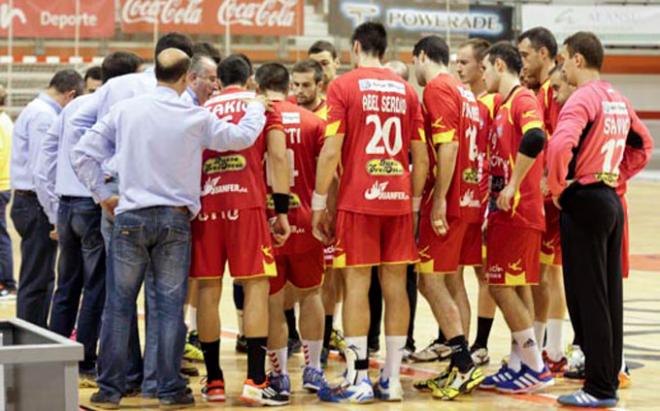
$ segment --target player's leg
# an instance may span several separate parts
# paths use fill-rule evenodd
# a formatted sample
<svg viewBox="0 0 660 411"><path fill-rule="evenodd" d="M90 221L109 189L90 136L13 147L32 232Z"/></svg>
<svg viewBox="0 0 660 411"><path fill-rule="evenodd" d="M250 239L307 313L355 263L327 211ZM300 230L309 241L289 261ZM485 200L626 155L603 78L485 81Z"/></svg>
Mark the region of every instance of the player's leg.
<svg viewBox="0 0 660 411"><path fill-rule="evenodd" d="M368 336L368 352L370 356L377 354L380 349L380 343L381 327L383 312L383 294L379 278L380 267L373 266L371 271L372 279L369 291L370 317L370 324Z"/></svg>
<svg viewBox="0 0 660 411"><path fill-rule="evenodd" d="M324 325L323 348L322 359L323 367L327 367L327 362L330 346L331 336L333 328L334 313L336 300L336 291L335 286L336 282L336 278L340 276L340 272L330 266L325 268L324 281L322 288L322 298L324 309ZM331 260L329 264L332 264ZM326 264L328 263L326 259Z"/></svg>
<svg viewBox="0 0 660 411"><path fill-rule="evenodd" d="M282 397L288 400L291 394L290 379L288 373L288 352L287 323L285 313L287 262L286 264L287 256L277 256L278 276L270 281L270 295L268 301L268 356L271 368L268 378L271 385L276 388Z"/></svg>
<svg viewBox="0 0 660 411"><path fill-rule="evenodd" d="M466 289L465 287L463 274L465 266L461 265L458 268L456 275L447 276L445 279L449 292L457 306L461 317L462 327L466 339L469 340L470 321L471 311Z"/></svg>
<svg viewBox="0 0 660 411"><path fill-rule="evenodd" d="M547 333L546 343L544 352L546 357L545 359L551 371L557 373L561 373L566 370L567 360L564 354L563 332L564 320L567 312L562 270L560 265L552 265L549 270L547 277L550 297L550 302L548 314Z"/></svg>
<svg viewBox="0 0 660 411"><path fill-rule="evenodd" d="M487 282L485 276L485 271L482 266L473 266L478 282L478 312L476 336L473 344L470 349L473 359L477 365L484 365L488 364L490 360L488 352L488 342L494 319L496 307L495 302L490 294Z"/></svg>
<svg viewBox="0 0 660 411"><path fill-rule="evenodd" d="M299 353L301 349L301 342L296 319L295 308L296 304L298 303L297 296L294 289L288 284L284 287L284 306L285 314L288 330L288 352L289 356L295 353Z"/></svg>
<svg viewBox="0 0 660 411"><path fill-rule="evenodd" d="M234 306L236 310L237 319L237 323L238 333L236 342L235 351L239 353L247 353L247 344L245 340L243 311L244 309L244 294L243 289L239 282L234 281L233 284L232 290Z"/></svg>
<svg viewBox="0 0 660 411"><path fill-rule="evenodd" d="M201 345L199 341L197 326L198 287L197 280L190 278L188 282L188 292L186 298L186 303L184 306L184 314L186 319L187 337L184 354L184 359L191 361L203 361L203 355L201 351Z"/></svg>
<svg viewBox="0 0 660 411"><path fill-rule="evenodd" d="M548 285L548 280L550 265L546 264L541 264L539 283L531 287L534 309L534 321L533 326L537 343L542 349L544 340L550 302L550 295Z"/></svg>

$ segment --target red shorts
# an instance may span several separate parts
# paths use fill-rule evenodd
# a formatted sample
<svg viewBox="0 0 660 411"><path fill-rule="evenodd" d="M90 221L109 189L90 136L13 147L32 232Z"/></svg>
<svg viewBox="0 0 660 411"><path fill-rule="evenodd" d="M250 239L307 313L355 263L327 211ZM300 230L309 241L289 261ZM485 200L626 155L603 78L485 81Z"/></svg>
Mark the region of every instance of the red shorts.
<svg viewBox="0 0 660 411"><path fill-rule="evenodd" d="M624 213L624 222L622 242L622 272L623 278L628 278L630 273L630 263L629 254L630 250L629 243L629 228L628 209L627 202L624 196L620 196L621 201Z"/></svg>
<svg viewBox="0 0 660 411"><path fill-rule="evenodd" d="M380 265L384 264L410 264L419 261L417 250L413 233L413 220L412 213L403 215L391 216L371 215L339 210L337 214L335 256L333 260L333 268L339 268Z"/></svg>
<svg viewBox="0 0 660 411"><path fill-rule="evenodd" d="M333 257L334 259L335 248L334 244L324 247L324 260L326 264L330 267L332 267Z"/></svg>
<svg viewBox="0 0 660 411"><path fill-rule="evenodd" d="M533 229L497 224L488 226L486 238L487 248L487 258L486 277L489 285L517 286L538 284L540 273L540 262L541 232Z"/></svg>
<svg viewBox="0 0 660 411"><path fill-rule="evenodd" d="M275 259L277 267L277 277L270 278L270 294L272 295L277 293L283 289L288 280L294 287L304 290L316 288L321 286L323 282L324 266L324 252L323 247L314 247L304 253L294 254L275 255Z"/></svg>
<svg viewBox="0 0 660 411"><path fill-rule="evenodd" d="M483 242L482 223L473 223L468 225L468 227L466 231L462 249L461 250L461 265L468 266L483 266Z"/></svg>
<svg viewBox="0 0 660 411"><path fill-rule="evenodd" d="M475 253L467 246L468 234L471 224L467 224L456 218L452 218L448 221L449 229L446 235L442 236L436 235L432 228L429 215L420 215L420 231L418 244L420 259L418 266L418 272L422 274L439 273L453 273L458 271L459 265L465 264L469 252ZM481 237L478 235L478 250L477 261L480 261L481 247Z"/></svg>
<svg viewBox="0 0 660 411"><path fill-rule="evenodd" d="M544 204L546 223L546 231L542 234L541 253L540 258L541 264L548 265L561 265L561 249L559 220L560 218L560 210L556 208L552 200L546 200Z"/></svg>
<svg viewBox="0 0 660 411"><path fill-rule="evenodd" d="M192 222L192 256L190 276L194 278L221 278L225 270L225 266L228 260L231 276L237 279L263 277L273 277L277 275L270 233L265 211L258 208L208 213L201 212Z"/></svg>

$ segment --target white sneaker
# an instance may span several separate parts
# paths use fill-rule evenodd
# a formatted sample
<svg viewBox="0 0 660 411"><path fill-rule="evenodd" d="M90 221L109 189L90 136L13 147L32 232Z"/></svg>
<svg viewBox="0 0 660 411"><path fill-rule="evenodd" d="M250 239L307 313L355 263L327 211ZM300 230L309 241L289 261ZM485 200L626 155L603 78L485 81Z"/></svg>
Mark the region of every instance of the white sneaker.
<svg viewBox="0 0 660 411"><path fill-rule="evenodd" d="M453 352L452 348L442 343L437 340L435 340L425 348L417 352L412 354L411 357L415 362L423 362L442 361L450 358Z"/></svg>
<svg viewBox="0 0 660 411"><path fill-rule="evenodd" d="M373 388L374 396L379 399L383 401L394 402L398 402L402 401L403 397L403 389L399 378L391 378L386 380L382 380L382 374L378 381Z"/></svg>
<svg viewBox="0 0 660 411"><path fill-rule="evenodd" d="M477 367L481 367L487 365L490 361L489 353L487 348L476 348L476 347L471 350L471 357L474 363Z"/></svg>

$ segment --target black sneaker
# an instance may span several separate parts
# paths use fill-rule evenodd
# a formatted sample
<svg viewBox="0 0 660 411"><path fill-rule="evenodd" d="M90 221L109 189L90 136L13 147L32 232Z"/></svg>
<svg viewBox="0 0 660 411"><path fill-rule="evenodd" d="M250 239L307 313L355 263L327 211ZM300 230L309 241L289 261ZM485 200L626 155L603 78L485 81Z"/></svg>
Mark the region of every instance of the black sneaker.
<svg viewBox="0 0 660 411"><path fill-rule="evenodd" d="M175 409L186 408L194 405L195 401L191 391L187 389L175 395L170 397L162 398L159 401L161 409Z"/></svg>
<svg viewBox="0 0 660 411"><path fill-rule="evenodd" d="M196 347L201 350L201 343L199 339L198 332L196 331L191 331L188 335L188 343Z"/></svg>
<svg viewBox="0 0 660 411"><path fill-rule="evenodd" d="M236 352L246 354L247 352L247 341L245 336L240 336L240 334L237 338L235 348Z"/></svg>
<svg viewBox="0 0 660 411"><path fill-rule="evenodd" d="M288 339L288 349L287 353L288 357L290 357L294 354L300 353L302 348L302 344L300 340L298 339Z"/></svg>
<svg viewBox="0 0 660 411"><path fill-rule="evenodd" d="M142 393L141 387L139 386L135 387L131 387L127 388L125 393L122 395L125 397L136 397L141 395Z"/></svg>
<svg viewBox="0 0 660 411"><path fill-rule="evenodd" d="M199 372L197 368L192 364L191 363L186 361L182 361L181 367L180 369L180 373L186 376L193 377L199 376Z"/></svg>
<svg viewBox="0 0 660 411"><path fill-rule="evenodd" d="M113 398L106 394L101 391L98 391L92 395L89 401L95 406L102 409L109 409L111 410L120 408L119 404L121 398Z"/></svg>

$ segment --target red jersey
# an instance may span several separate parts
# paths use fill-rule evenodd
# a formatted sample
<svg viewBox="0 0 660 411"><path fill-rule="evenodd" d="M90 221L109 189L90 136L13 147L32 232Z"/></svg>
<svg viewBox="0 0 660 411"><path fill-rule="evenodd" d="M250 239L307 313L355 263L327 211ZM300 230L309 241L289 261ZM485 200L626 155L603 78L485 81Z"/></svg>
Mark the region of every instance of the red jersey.
<svg viewBox="0 0 660 411"><path fill-rule="evenodd" d="M508 213L497 209L496 200L500 191L509 183L522 137L528 130L536 128L543 129L543 123L542 110L532 91L518 85L501 104L495 116L491 132L490 149L491 200L489 206L489 224L504 224L543 231L545 227L543 196L541 189L541 180L543 176L543 160L540 153L522 183L513 200L512 208Z"/></svg>
<svg viewBox="0 0 660 411"><path fill-rule="evenodd" d="M495 92L478 97L477 102L479 107L480 117L479 131L477 136L477 140L479 181L479 192L482 203L487 204L487 199L489 191L489 138L495 115L501 103L501 96Z"/></svg>
<svg viewBox="0 0 660 411"><path fill-rule="evenodd" d="M324 121L327 121L328 117L328 110L327 101L324 97L319 105L312 110L315 115Z"/></svg>
<svg viewBox="0 0 660 411"><path fill-rule="evenodd" d="M412 212L412 187L409 168L409 152L411 140L424 140L424 127L420 104L413 88L388 69L360 67L340 76L329 85L327 97L328 115L325 136L344 135L341 159L340 184L337 209L365 214L382 215L404 215Z"/></svg>
<svg viewBox="0 0 660 411"><path fill-rule="evenodd" d="M430 213L433 202L433 193L437 176L437 145L457 141L458 147L455 169L447 194L447 217L461 218L465 223L477 223L480 219L481 202L479 194L478 147L477 142L480 118L478 105L472 92L450 74L439 74L425 86L423 93L423 105L430 163L430 170L424 191L423 202L424 211Z"/></svg>
<svg viewBox="0 0 660 411"><path fill-rule="evenodd" d="M325 123L312 112L287 101L277 101L273 103L274 109L280 113L286 137L287 152L291 168L290 173L290 194L291 198L288 216L292 231L292 235L281 248L276 249L276 254L297 254L302 253L315 246L319 247L322 245L312 236L311 217L311 199L315 184L317 159L323 144L325 129ZM269 196L268 206L271 211L275 207ZM271 186L269 177L267 185Z"/></svg>
<svg viewBox="0 0 660 411"><path fill-rule="evenodd" d="M557 129L548 145L548 186L553 196L558 197L570 182L569 180L575 180L584 185L601 182L615 188L641 171L648 162L653 148L653 140L648 129L641 121L627 100L607 82L596 80L579 87L573 94L561 110Z"/></svg>
<svg viewBox="0 0 660 411"><path fill-rule="evenodd" d="M537 94L538 101L543 110L544 126L548 140L552 135L556 127L559 113L561 108L554 98L553 99L554 92L551 86L550 78L542 84L542 85Z"/></svg>
<svg viewBox="0 0 660 411"><path fill-rule="evenodd" d="M240 151L217 152L210 150L204 150L203 156L201 205L203 210L207 212L227 210L236 210L254 208L265 208L266 202L266 187L264 179L264 157L267 149L266 134L270 130L283 127L281 117L277 110L266 112L267 121L264 130L251 147ZM216 114L219 119L237 124L243 116L246 106L243 100L254 97L254 92L248 91L238 87L228 87L207 102L205 108Z"/></svg>

